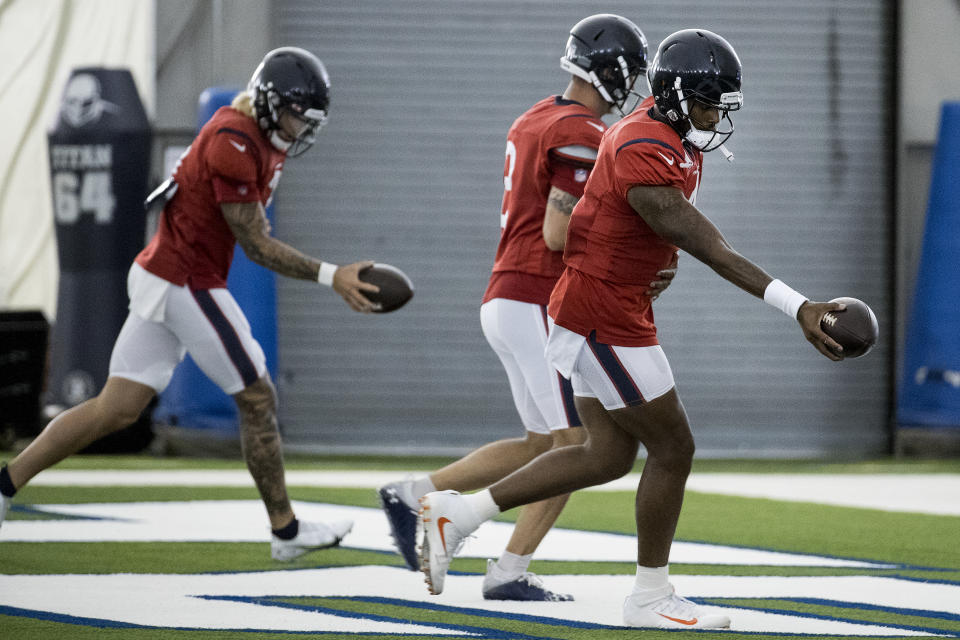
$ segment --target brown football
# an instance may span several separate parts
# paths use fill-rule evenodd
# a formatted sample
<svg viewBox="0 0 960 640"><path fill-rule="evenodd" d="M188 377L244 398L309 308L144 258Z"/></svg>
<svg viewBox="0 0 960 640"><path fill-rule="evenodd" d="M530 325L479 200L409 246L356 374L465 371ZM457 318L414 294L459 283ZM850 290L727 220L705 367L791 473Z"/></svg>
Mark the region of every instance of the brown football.
<svg viewBox="0 0 960 640"><path fill-rule="evenodd" d="M381 313L391 312L403 306L413 297L414 289L411 280L400 269L387 264L377 263L370 267L362 270L357 274L360 280L378 286L380 290L376 293L363 292L364 296L375 304L374 313Z"/></svg>
<svg viewBox="0 0 960 640"><path fill-rule="evenodd" d="M842 303L847 307L842 311L832 311L825 314L821 319L821 329L831 337L843 347L841 355L845 358L857 358L863 356L871 350L878 338L878 325L876 317L870 307L859 299L848 297L839 297L829 302Z"/></svg>

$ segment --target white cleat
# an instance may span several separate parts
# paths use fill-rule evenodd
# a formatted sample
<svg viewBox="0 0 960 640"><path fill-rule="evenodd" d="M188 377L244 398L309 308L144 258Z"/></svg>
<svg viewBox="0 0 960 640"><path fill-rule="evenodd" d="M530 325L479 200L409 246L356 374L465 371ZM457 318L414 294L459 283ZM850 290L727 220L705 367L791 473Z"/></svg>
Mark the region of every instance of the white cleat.
<svg viewBox="0 0 960 640"><path fill-rule="evenodd" d="M335 546L349 533L353 526L353 520L342 520L328 523L299 521L298 535L289 540L284 540L272 534L271 543L271 555L274 560L285 562L291 561L309 552Z"/></svg>
<svg viewBox="0 0 960 640"><path fill-rule="evenodd" d="M7 497L0 493L0 526L1 526L7 514L12 501L12 498Z"/></svg>
<svg viewBox="0 0 960 640"><path fill-rule="evenodd" d="M417 523L418 536L422 541L420 547L420 566L431 594L437 595L443 592L444 581L453 557L459 550L466 538L479 527L480 521L458 492L452 491L431 492L419 499L421 506Z"/></svg>
<svg viewBox="0 0 960 640"><path fill-rule="evenodd" d="M630 627L670 629L726 629L730 627L730 619L724 615L707 613L698 605L675 594L672 586L670 586L668 595L657 597L656 593L653 600L639 600L637 595L628 596L625 600L623 610L624 625Z"/></svg>

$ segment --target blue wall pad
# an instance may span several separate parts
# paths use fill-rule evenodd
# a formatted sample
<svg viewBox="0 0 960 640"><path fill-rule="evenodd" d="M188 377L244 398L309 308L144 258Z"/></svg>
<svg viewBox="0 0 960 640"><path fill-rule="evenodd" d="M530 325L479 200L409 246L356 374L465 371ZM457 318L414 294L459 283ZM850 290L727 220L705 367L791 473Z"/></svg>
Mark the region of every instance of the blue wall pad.
<svg viewBox="0 0 960 640"><path fill-rule="evenodd" d="M901 427L952 427L960 429L960 102L947 102L942 107L939 137L933 161L932 178L921 259L917 276L913 304L906 335L904 361L899 387L897 422Z"/></svg>

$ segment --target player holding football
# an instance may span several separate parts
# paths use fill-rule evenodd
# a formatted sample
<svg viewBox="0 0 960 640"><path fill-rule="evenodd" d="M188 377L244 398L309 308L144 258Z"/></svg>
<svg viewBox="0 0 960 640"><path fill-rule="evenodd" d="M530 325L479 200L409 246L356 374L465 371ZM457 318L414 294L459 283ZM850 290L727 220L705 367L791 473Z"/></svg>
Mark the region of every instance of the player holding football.
<svg viewBox="0 0 960 640"><path fill-rule="evenodd" d="M562 253L571 212L583 192L606 126L599 117L611 111L623 116L640 101L633 84L643 79L647 64L647 43L640 29L631 21L617 15L601 14L585 18L571 29L560 67L572 75L564 93L540 100L514 122L507 136L500 240L491 278L480 309L483 333L506 369L515 403L526 431L526 438L498 440L425 477L381 486L379 493L397 547L411 569L418 569L415 533L419 497L438 489L471 490L481 488L510 474L548 449L583 443L585 435L575 409L571 384L547 363L544 354L548 331L546 308L552 289L563 270ZM565 493L524 507L505 551L498 562L489 561L483 587L484 598L507 600L569 600L573 598L546 590L537 576L527 571L532 555L559 515L569 496ZM649 275L658 278L642 294L651 299L666 287L674 274L675 263Z"/></svg>
<svg viewBox="0 0 960 640"><path fill-rule="evenodd" d="M286 47L270 51L256 69L246 90L214 114L181 158L169 182L154 193L167 198L156 234L132 265L128 279L130 311L112 352L108 380L99 395L57 416L25 450L0 470L0 523L15 492L38 473L99 438L133 423L152 399L167 386L177 365L188 351L204 373L235 399L239 412L243 453L269 516L272 532L271 557L286 562L314 549L335 545L349 532L353 522L314 523L297 521L286 491L281 443L276 416L276 394L260 348L244 315L226 287L227 274L237 242L251 260L279 274L331 286L355 311L370 312L373 306L361 292L379 289L358 279L358 271L373 262L360 262L341 267L309 257L271 236L265 210L278 183L284 161L307 150L328 118L329 78L321 61L304 49Z"/></svg>
<svg viewBox="0 0 960 640"><path fill-rule="evenodd" d="M566 267L551 296L548 312L554 324L547 345L547 360L572 381L576 405L589 437L584 444L551 450L488 489L465 497L453 492L430 493L421 500L423 532L421 559L432 592L440 593L451 558L467 535L502 511L622 477L632 468L640 443L648 453L636 495L638 563L634 589L624 602L624 623L631 627L683 628L728 628L729 618L704 612L699 606L675 594L668 578L668 558L694 451L693 437L667 359L658 343L649 296L644 295L654 274L671 263L678 248L687 251L733 284L777 307L799 323L806 338L828 359L841 359L829 350L839 346L819 328L820 317L840 304L811 302L736 252L711 222L694 206L701 175L703 152L721 148L734 129L728 112L741 108L741 64L733 48L722 38L704 29L675 32L663 41L647 73L653 96L604 134L595 168L583 196L571 216L564 256Z"/></svg>

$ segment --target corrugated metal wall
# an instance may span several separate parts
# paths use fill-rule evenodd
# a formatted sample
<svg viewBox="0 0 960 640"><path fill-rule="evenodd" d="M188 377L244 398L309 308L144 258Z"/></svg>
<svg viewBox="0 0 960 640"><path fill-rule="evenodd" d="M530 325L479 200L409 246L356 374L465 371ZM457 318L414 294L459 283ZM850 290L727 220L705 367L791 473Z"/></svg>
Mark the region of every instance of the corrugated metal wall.
<svg viewBox="0 0 960 640"><path fill-rule="evenodd" d="M513 119L539 98L563 91L568 77L557 67L569 27L591 12L617 12L638 22L654 49L661 38L682 27L706 27L728 38L743 60L745 107L735 118L737 130L729 145L736 163L708 154L698 203L740 251L795 288L818 300L851 294L870 303L884 328L890 317L891 10L883 0L812 0L800 4L747 0L724 2L585 2L388 0L277 0L275 18L276 42L308 47L325 61L333 81L332 116L315 149L287 164L278 199L277 235L312 254L340 264L368 257L400 266L416 281L417 295L408 307L392 315L366 317L350 312L334 293L280 278L279 307L281 417L288 443L302 448L426 453L462 451L495 438L521 434L503 370L481 335L478 310L498 238L505 133ZM883 342L865 359L833 364L815 352L788 318L730 285L685 254L676 283L657 303L658 326L703 455L862 455L886 448L889 345Z"/></svg>

